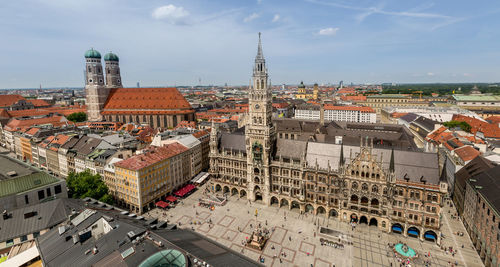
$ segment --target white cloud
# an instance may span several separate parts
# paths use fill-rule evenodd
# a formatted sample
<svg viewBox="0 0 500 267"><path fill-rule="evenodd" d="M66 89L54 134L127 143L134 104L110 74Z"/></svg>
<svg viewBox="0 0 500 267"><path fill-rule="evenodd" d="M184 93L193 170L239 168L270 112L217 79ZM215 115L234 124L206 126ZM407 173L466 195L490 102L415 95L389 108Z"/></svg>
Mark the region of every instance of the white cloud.
<svg viewBox="0 0 500 267"><path fill-rule="evenodd" d="M251 14L247 17L244 18L244 22L249 22L258 18L260 15L256 13L253 13Z"/></svg>
<svg viewBox="0 0 500 267"><path fill-rule="evenodd" d="M154 19L161 20L165 20L171 23L172 24L184 24L186 23L186 19L189 15L189 12L187 11L182 7L177 7L173 5L169 4L171 5L162 6L157 8L153 11L152 16Z"/></svg>
<svg viewBox="0 0 500 267"><path fill-rule="evenodd" d="M276 21L280 20L280 15L279 14L275 14L272 20L272 22L278 22Z"/></svg>
<svg viewBox="0 0 500 267"><path fill-rule="evenodd" d="M431 72L428 72L427 75L430 76L435 76L435 73Z"/></svg>
<svg viewBox="0 0 500 267"><path fill-rule="evenodd" d="M263 0L257 0L257 3L260 4L261 4Z"/></svg>
<svg viewBox="0 0 500 267"><path fill-rule="evenodd" d="M340 28L336 28L328 27L330 28L325 28L320 30L318 33L320 35L324 35L331 36L336 34L339 29Z"/></svg>

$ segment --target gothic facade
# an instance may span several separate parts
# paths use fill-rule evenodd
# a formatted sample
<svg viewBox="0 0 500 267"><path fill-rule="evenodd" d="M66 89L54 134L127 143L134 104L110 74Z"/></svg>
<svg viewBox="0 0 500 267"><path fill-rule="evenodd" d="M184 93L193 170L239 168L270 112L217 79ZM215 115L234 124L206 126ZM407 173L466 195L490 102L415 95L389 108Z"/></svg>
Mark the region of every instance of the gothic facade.
<svg viewBox="0 0 500 267"><path fill-rule="evenodd" d="M440 243L440 214L447 188L440 174L437 154L386 147L374 147L374 138L367 135L359 136L359 145L347 144L342 143L343 136L332 136L333 142L326 142L328 135L327 127L321 123L317 124L317 129L311 131L311 136L305 140L298 140L304 133L293 134L294 138L280 138L289 135L277 131L276 122L271 121L272 105L272 96L268 81L268 73L259 34L258 48L253 70L253 81L248 93L249 99L248 124L232 133L221 132L213 125L210 137L210 172L212 176L210 186L213 191L233 195L270 206L277 206L294 211L332 218L345 222L363 223L386 231ZM321 138L317 138L322 131L326 132ZM374 134L375 128L366 132Z"/></svg>

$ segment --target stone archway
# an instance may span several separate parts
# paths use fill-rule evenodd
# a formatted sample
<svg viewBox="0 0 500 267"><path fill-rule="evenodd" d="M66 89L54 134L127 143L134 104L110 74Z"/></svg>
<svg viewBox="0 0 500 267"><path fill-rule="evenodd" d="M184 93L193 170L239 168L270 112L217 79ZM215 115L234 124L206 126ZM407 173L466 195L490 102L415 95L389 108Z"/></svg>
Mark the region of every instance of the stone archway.
<svg viewBox="0 0 500 267"><path fill-rule="evenodd" d="M361 216L359 222L361 224L368 224L368 220L366 216Z"/></svg>
<svg viewBox="0 0 500 267"><path fill-rule="evenodd" d="M293 201L292 200L291 205L290 207L293 212L293 210L300 211L300 205L297 201Z"/></svg>
<svg viewBox="0 0 500 267"><path fill-rule="evenodd" d="M223 192L224 194L229 192L230 191L228 186L224 186L223 188Z"/></svg>
<svg viewBox="0 0 500 267"><path fill-rule="evenodd" d="M273 196L274 197L271 197L270 201L270 205L274 207L278 207L279 203L279 201L277 197Z"/></svg>
<svg viewBox="0 0 500 267"><path fill-rule="evenodd" d="M307 204L305 207L305 212L308 213L314 213L314 208L311 204Z"/></svg>
<svg viewBox="0 0 500 267"><path fill-rule="evenodd" d="M368 198L363 196L361 199L361 205L363 205L367 206L369 201Z"/></svg>
<svg viewBox="0 0 500 267"><path fill-rule="evenodd" d="M216 184L215 189L216 192L218 192L222 190L222 188L220 184Z"/></svg>
<svg viewBox="0 0 500 267"><path fill-rule="evenodd" d="M368 225L371 226L378 226L378 222L376 218L371 218Z"/></svg>
<svg viewBox="0 0 500 267"><path fill-rule="evenodd" d="M231 195L238 195L238 190L236 188L232 188L231 191Z"/></svg>
<svg viewBox="0 0 500 267"><path fill-rule="evenodd" d="M285 205L285 207L289 206L289 204L288 200L283 198L282 200L281 198L280 207L284 207Z"/></svg>
<svg viewBox="0 0 500 267"><path fill-rule="evenodd" d="M246 191L245 190L241 190L240 193L240 197L245 197L246 195Z"/></svg>
<svg viewBox="0 0 500 267"><path fill-rule="evenodd" d="M320 206L318 206L318 208L316 210L316 215L324 215L322 216L326 215L326 211L324 207Z"/></svg>
<svg viewBox="0 0 500 267"><path fill-rule="evenodd" d="M435 242L437 241L437 235L434 231L430 230L429 230L424 233L424 239L428 241Z"/></svg>
<svg viewBox="0 0 500 267"><path fill-rule="evenodd" d="M328 214L329 217L336 217L338 216L338 212L334 209L330 209L329 213Z"/></svg>
<svg viewBox="0 0 500 267"><path fill-rule="evenodd" d="M353 203L357 203L359 199L357 195L352 195L351 198L351 202Z"/></svg>
<svg viewBox="0 0 500 267"><path fill-rule="evenodd" d="M259 186L255 186L254 189L254 200L255 202L259 201L261 202L263 200L262 193Z"/></svg>
<svg viewBox="0 0 500 267"><path fill-rule="evenodd" d="M420 234L420 230L418 228L414 227L409 227L407 231L408 236L414 237L415 238L419 238Z"/></svg>
<svg viewBox="0 0 500 267"><path fill-rule="evenodd" d="M371 204L371 207L376 207L376 209L379 205L379 203L378 199L374 198L371 200L370 206Z"/></svg>
<svg viewBox="0 0 500 267"><path fill-rule="evenodd" d="M353 213L352 213L350 217L350 222L358 223L356 222L358 222L358 218L357 214Z"/></svg>
<svg viewBox="0 0 500 267"><path fill-rule="evenodd" d="M391 230L391 231L395 233L402 234L404 229L402 225L398 223L396 223L392 225Z"/></svg>

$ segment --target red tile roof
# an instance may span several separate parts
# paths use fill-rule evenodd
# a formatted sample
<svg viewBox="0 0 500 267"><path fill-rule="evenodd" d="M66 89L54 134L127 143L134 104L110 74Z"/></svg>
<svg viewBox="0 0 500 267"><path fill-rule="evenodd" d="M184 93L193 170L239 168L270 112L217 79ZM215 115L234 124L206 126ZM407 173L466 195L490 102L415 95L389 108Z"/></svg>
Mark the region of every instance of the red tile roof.
<svg viewBox="0 0 500 267"><path fill-rule="evenodd" d="M362 95L342 95L340 98L345 101L366 101L366 96Z"/></svg>
<svg viewBox="0 0 500 267"><path fill-rule="evenodd" d="M199 131L192 134L195 138L200 139L202 137L210 134L210 132L205 130L201 130L203 131Z"/></svg>
<svg viewBox="0 0 500 267"><path fill-rule="evenodd" d="M500 122L500 115L494 115L492 116L491 116L487 118L486 117L486 121L488 121L492 123L496 123L499 124Z"/></svg>
<svg viewBox="0 0 500 267"><path fill-rule="evenodd" d="M175 110L180 111L192 110L191 106L177 89L178 88L113 88L110 92L104 107L104 111L111 112L117 110L157 110L157 112L162 112L166 110L171 111Z"/></svg>
<svg viewBox="0 0 500 267"><path fill-rule="evenodd" d="M62 115L67 116L73 113L80 112L86 112L86 108L82 106L83 107L51 107L34 109L22 110L11 111L7 111L8 116L11 118L21 117L26 116L34 116L47 115L51 113L57 113Z"/></svg>
<svg viewBox="0 0 500 267"><path fill-rule="evenodd" d="M51 105L50 103L49 105L49 103L42 99L28 99L27 102L31 102L35 107L47 107Z"/></svg>
<svg viewBox="0 0 500 267"><path fill-rule="evenodd" d="M172 143L161 147L151 147L151 149L145 153L134 156L116 163L114 165L118 167L130 170L140 170L144 168L167 159L184 152L189 149L178 143Z"/></svg>
<svg viewBox="0 0 500 267"><path fill-rule="evenodd" d="M13 95L0 95L0 107L6 107L10 106L14 104L20 100L25 100L25 98L20 95L16 95L12 94Z"/></svg>
<svg viewBox="0 0 500 267"><path fill-rule="evenodd" d="M33 127L35 128L32 128L24 133L28 134L26 135L30 135L32 136L38 132L39 130L40 132L40 128L39 128Z"/></svg>
<svg viewBox="0 0 500 267"><path fill-rule="evenodd" d="M471 127L471 133L475 134L478 132L482 132L486 138L500 138L500 128L498 124L494 124L482 121L478 119L462 115L456 114L454 114L452 120L460 121L464 121L468 123Z"/></svg>
<svg viewBox="0 0 500 267"><path fill-rule="evenodd" d="M455 154L458 156L465 162L469 161L481 154L479 151L468 145L467 146L463 146L458 148L454 150Z"/></svg>
<svg viewBox="0 0 500 267"><path fill-rule="evenodd" d="M51 124L54 127L58 127L63 125L74 124L73 122L69 121L63 116L58 115L54 115L49 117L38 117L26 119L19 119L15 118L10 120L7 124L4 129L8 131L16 131L39 125Z"/></svg>

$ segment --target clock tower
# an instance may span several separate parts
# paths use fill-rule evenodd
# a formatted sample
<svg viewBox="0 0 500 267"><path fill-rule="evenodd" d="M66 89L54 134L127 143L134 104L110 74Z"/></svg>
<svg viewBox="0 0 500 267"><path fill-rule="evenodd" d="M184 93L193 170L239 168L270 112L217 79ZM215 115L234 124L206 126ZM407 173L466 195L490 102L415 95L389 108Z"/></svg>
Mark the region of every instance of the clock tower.
<svg viewBox="0 0 500 267"><path fill-rule="evenodd" d="M270 190L270 165L276 139L275 128L272 123L272 94L268 84L268 74L262 50L261 39L261 33L259 33L258 49L254 64L252 82L248 92L249 102L249 107L248 122L245 129L245 134L247 157L247 181L249 196L249 200L256 201L262 200L265 204L269 204L268 198Z"/></svg>

